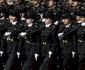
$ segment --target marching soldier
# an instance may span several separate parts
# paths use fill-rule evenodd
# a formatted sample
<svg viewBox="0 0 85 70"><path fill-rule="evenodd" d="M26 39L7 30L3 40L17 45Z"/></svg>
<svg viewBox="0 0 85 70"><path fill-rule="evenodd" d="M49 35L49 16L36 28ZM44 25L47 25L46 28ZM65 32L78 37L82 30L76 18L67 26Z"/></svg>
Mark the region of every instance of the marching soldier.
<svg viewBox="0 0 85 70"><path fill-rule="evenodd" d="M6 23L7 25L6 24L7 30L4 35L6 39L7 44L7 48L6 51L8 55L8 59L6 63L6 67L5 70L13 70L13 67L16 61L17 57L17 53L18 43L19 41L17 37L19 33L23 30L23 28L19 23L20 16L18 10L12 9L11 11L10 9L9 15L9 19L11 20Z"/></svg>
<svg viewBox="0 0 85 70"><path fill-rule="evenodd" d="M68 34L65 33L67 33L74 28L73 25L71 13L67 12L63 14L62 13L62 17L64 21L60 27L58 35L60 40L60 46L62 50L62 54L63 64L63 69L66 70L70 70L69 66L70 67L71 67L71 63L73 58L74 58L74 55L76 51L77 40L76 36L76 32L72 32ZM66 34L66 35L65 36L65 34Z"/></svg>
<svg viewBox="0 0 85 70"><path fill-rule="evenodd" d="M22 69L23 70L30 70L32 68L33 70L32 64L33 66L33 62L35 61L35 58L37 62L37 59L38 55L36 54L39 54L40 40L40 35L39 34L35 32L36 33L31 33L33 32L37 30L38 30L38 26L35 21L36 21L36 16L35 12L30 10L31 11L28 11L25 17L26 19L25 31L20 33L20 34L23 38L24 35L25 39L23 49L24 59L24 63Z"/></svg>
<svg viewBox="0 0 85 70"><path fill-rule="evenodd" d="M5 61L4 59L6 59L4 57L5 53L5 49L7 48L3 47L7 45L6 44L4 41L3 36L6 30L4 27L5 23L5 13L6 15L5 11L4 13L5 7L0 7L0 68L3 70L1 67L2 65L2 68ZM4 43L4 44L3 45L3 43Z"/></svg>
<svg viewBox="0 0 85 70"><path fill-rule="evenodd" d="M7 4L5 0L0 0L0 6L6 6Z"/></svg>
<svg viewBox="0 0 85 70"><path fill-rule="evenodd" d="M57 30L53 23L53 20L54 16L53 12L49 11L48 10L45 14L45 22L43 26L40 27L44 27L43 28L41 32L41 50L40 51L41 55L40 53L41 58L40 61L41 59L41 64L39 70L47 70L51 67L49 67L50 65L50 61L51 57L54 53L55 49L58 49L59 46L58 45L59 40L58 42Z"/></svg>
<svg viewBox="0 0 85 70"><path fill-rule="evenodd" d="M84 70L85 69L84 64L85 66L85 59L84 61L85 57L85 54L84 56L85 52L84 49L85 51L85 45L84 43L85 39L84 38L85 34L85 30L84 32L85 28L85 11L83 11L81 12L81 16L80 21L81 19L81 24L78 29L77 32L78 37L77 35L78 39L78 42L77 51L79 59L79 65L78 70Z"/></svg>
<svg viewBox="0 0 85 70"><path fill-rule="evenodd" d="M77 11L73 14L75 14L74 18L75 16L75 25L74 23L75 26L80 25L81 25L81 19L80 21L81 15L81 10L80 10L78 11Z"/></svg>
<svg viewBox="0 0 85 70"><path fill-rule="evenodd" d="M49 0L48 3L47 7L46 8L47 11L52 11L53 12L55 16L58 16L55 18L59 20L61 15L60 12L61 14L61 6L55 1L57 0Z"/></svg>
<svg viewBox="0 0 85 70"><path fill-rule="evenodd" d="M81 7L82 0L72 0L73 2L71 6L69 8L69 12L70 10L73 15L75 12L81 10L79 9L83 9L82 5Z"/></svg>
<svg viewBox="0 0 85 70"><path fill-rule="evenodd" d="M45 3L41 3L40 0L33 0L31 9L34 10L37 15L37 20L41 19L43 16L43 12L45 12Z"/></svg>

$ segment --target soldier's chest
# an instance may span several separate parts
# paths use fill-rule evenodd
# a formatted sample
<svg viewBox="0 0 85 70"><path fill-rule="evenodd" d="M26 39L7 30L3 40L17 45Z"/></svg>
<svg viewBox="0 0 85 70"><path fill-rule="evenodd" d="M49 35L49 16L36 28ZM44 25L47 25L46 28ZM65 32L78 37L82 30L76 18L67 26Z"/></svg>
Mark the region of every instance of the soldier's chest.
<svg viewBox="0 0 85 70"><path fill-rule="evenodd" d="M77 34L80 35L85 35L85 26L82 26L82 28L81 26L79 30L78 28Z"/></svg>
<svg viewBox="0 0 85 70"><path fill-rule="evenodd" d="M45 28L42 32L41 36L44 37L48 37L52 35L52 30L49 28Z"/></svg>
<svg viewBox="0 0 85 70"><path fill-rule="evenodd" d="M13 31L18 29L20 27L16 25L11 25L8 29L9 31Z"/></svg>

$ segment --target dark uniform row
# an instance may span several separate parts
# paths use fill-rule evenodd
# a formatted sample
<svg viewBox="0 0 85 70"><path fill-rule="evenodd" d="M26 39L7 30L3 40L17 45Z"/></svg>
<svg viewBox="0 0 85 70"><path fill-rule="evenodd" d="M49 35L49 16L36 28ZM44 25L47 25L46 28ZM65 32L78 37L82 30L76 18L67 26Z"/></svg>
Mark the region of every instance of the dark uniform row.
<svg viewBox="0 0 85 70"><path fill-rule="evenodd" d="M38 0L34 0L33 3L27 2L23 4L20 1L19 4L7 5L5 4L0 6L0 69L3 70L3 69L8 70L29 70L33 69L40 70L54 70L52 69L61 70L84 70L85 68L85 53L84 41L85 15L84 5L83 1L77 0L73 0L72 4L64 0L62 5L62 1L58 2L57 2L54 0L49 0L48 4L45 5L40 3ZM76 2L76 6L75 4Z"/></svg>

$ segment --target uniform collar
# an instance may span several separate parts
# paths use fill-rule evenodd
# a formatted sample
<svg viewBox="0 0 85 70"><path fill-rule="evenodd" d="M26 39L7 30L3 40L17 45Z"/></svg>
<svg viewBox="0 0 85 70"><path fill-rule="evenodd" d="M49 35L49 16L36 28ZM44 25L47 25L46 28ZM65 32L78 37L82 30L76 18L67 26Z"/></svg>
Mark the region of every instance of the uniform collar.
<svg viewBox="0 0 85 70"><path fill-rule="evenodd" d="M81 23L81 21L78 21L76 22Z"/></svg>
<svg viewBox="0 0 85 70"><path fill-rule="evenodd" d="M81 22L83 23L80 25L85 26L85 22Z"/></svg>
<svg viewBox="0 0 85 70"><path fill-rule="evenodd" d="M12 24L12 25L16 25L17 23L17 21L13 22L11 20Z"/></svg>
<svg viewBox="0 0 85 70"><path fill-rule="evenodd" d="M51 27L49 26L53 23L50 23L45 25L46 28Z"/></svg>
<svg viewBox="0 0 85 70"><path fill-rule="evenodd" d="M25 20L25 18L21 18L21 20Z"/></svg>
<svg viewBox="0 0 85 70"><path fill-rule="evenodd" d="M33 23L29 23L31 24L28 24L28 27L32 27Z"/></svg>
<svg viewBox="0 0 85 70"><path fill-rule="evenodd" d="M69 25L65 25L66 28L70 27L71 23L67 24Z"/></svg>
<svg viewBox="0 0 85 70"><path fill-rule="evenodd" d="M0 20L2 20L6 17L2 17L1 19L0 17Z"/></svg>

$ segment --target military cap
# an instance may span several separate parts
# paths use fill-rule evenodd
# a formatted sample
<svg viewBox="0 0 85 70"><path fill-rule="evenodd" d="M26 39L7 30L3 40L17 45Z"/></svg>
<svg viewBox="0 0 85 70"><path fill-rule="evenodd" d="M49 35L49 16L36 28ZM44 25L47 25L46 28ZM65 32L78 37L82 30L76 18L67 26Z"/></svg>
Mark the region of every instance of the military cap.
<svg viewBox="0 0 85 70"><path fill-rule="evenodd" d="M4 7L0 7L0 13L5 13L6 11L5 12L5 7L3 6Z"/></svg>
<svg viewBox="0 0 85 70"><path fill-rule="evenodd" d="M28 13L25 14L25 18L37 19L36 18L36 13L34 11L30 10L26 12Z"/></svg>
<svg viewBox="0 0 85 70"><path fill-rule="evenodd" d="M62 13L62 18L65 19L71 19L72 17L71 13L64 13L63 15Z"/></svg>
<svg viewBox="0 0 85 70"><path fill-rule="evenodd" d="M20 13L19 10L14 9L10 9L9 11L9 15L15 16L15 17L19 18L20 17Z"/></svg>
<svg viewBox="0 0 85 70"><path fill-rule="evenodd" d="M76 16L80 16L81 14L81 10L78 10L74 12L75 17Z"/></svg>
<svg viewBox="0 0 85 70"><path fill-rule="evenodd" d="M82 11L80 15L81 16L85 17L85 11Z"/></svg>
<svg viewBox="0 0 85 70"><path fill-rule="evenodd" d="M54 19L54 15L52 11L47 11L46 13L45 11L44 17L47 18Z"/></svg>
<svg viewBox="0 0 85 70"><path fill-rule="evenodd" d="M19 9L20 12L27 12L28 10L29 9L25 6L20 6Z"/></svg>

